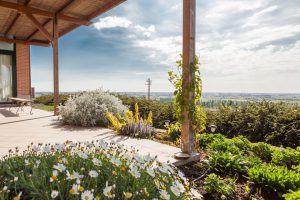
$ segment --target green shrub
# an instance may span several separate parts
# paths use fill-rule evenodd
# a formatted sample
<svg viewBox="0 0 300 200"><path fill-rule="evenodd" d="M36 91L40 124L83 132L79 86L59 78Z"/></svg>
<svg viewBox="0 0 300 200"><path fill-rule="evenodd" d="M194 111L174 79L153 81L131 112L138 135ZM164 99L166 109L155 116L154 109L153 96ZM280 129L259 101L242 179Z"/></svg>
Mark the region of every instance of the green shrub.
<svg viewBox="0 0 300 200"><path fill-rule="evenodd" d="M290 168L294 165L300 165L300 150L298 149L296 150L288 147L284 149L278 149L274 151L273 150L272 157L272 162L275 164L285 166L289 168Z"/></svg>
<svg viewBox="0 0 300 200"><path fill-rule="evenodd" d="M234 154L228 151L214 151L216 152L211 152L208 159L208 163L210 168L215 171L219 171L228 174L228 173L233 174L246 174L249 168L256 165L260 165L262 162L259 158L255 157L245 156L241 154L241 152L237 153L237 152Z"/></svg>
<svg viewBox="0 0 300 200"><path fill-rule="evenodd" d="M208 114L207 125L216 124L219 132L230 138L242 135L248 138L252 142L266 142L276 146L292 147L295 148L300 145L300 110L299 106L282 103L275 103L263 101L258 103L249 102L240 106L236 107L221 106L217 111L211 112Z"/></svg>
<svg viewBox="0 0 300 200"><path fill-rule="evenodd" d="M275 191L282 192L286 192L289 190L295 190L299 188L300 188L300 173L294 172L296 171L288 170L286 167L273 165L274 164L264 164L262 165L258 165L251 168L248 170L249 179L259 185L271 188Z"/></svg>
<svg viewBox="0 0 300 200"><path fill-rule="evenodd" d="M250 146L251 144L250 142L246 137L242 136L237 136L237 137L230 139L226 139L230 142L228 143L231 143L237 147L242 151L245 152L250 150Z"/></svg>
<svg viewBox="0 0 300 200"><path fill-rule="evenodd" d="M134 112L135 110L135 104L137 103L139 106L140 114L143 118L147 117L148 113L152 110L153 118L153 126L157 128L165 128L165 125L167 122L170 123L177 121L174 115L175 110L172 102L162 102L155 100L147 100L146 98L142 97L135 97L123 95L119 95L117 96L121 99L123 104L128 106L130 111Z"/></svg>
<svg viewBox="0 0 300 200"><path fill-rule="evenodd" d="M295 191L290 191L289 193L282 195L283 198L284 196L285 200L299 200L300 198L300 190L297 191L293 192Z"/></svg>
<svg viewBox="0 0 300 200"><path fill-rule="evenodd" d="M196 136L196 140L200 147L200 148L205 149L209 146L208 145L217 140L219 141L223 141L225 140L225 136L221 134L214 134L202 133L204 134L199 134Z"/></svg>
<svg viewBox="0 0 300 200"><path fill-rule="evenodd" d="M108 126L108 121L106 117L106 113L110 112L115 115L119 114L120 115L124 115L127 109L118 98L112 95L108 92L101 89L97 89L99 90L90 91L79 93L69 98L64 105L59 106L59 111L63 122L69 124L73 125L88 126L97 126L95 125Z"/></svg>
<svg viewBox="0 0 300 200"><path fill-rule="evenodd" d="M136 149L127 149L123 146L112 143L108 144L101 141L95 141L65 145L61 144L40 146L31 146L27 152L19 156L11 155L0 161L0 199L71 199L85 199L89 200L108 199L133 199L137 200L142 199L172 199L177 200L187 199L187 192L185 188L188 183L179 176L177 169L170 165L161 163L148 155L140 155Z"/></svg>
<svg viewBox="0 0 300 200"><path fill-rule="evenodd" d="M204 187L205 191L210 194L215 199L232 199L234 195L235 191L235 182L233 179L229 178L223 179L219 176L213 173L211 174L210 174L205 178Z"/></svg>
<svg viewBox="0 0 300 200"><path fill-rule="evenodd" d="M272 157L272 153L275 151L275 147L274 147L269 144L263 142L259 142L257 143L251 143L250 147L252 152L257 156L263 160L268 162L271 161Z"/></svg>
<svg viewBox="0 0 300 200"><path fill-rule="evenodd" d="M43 95L39 97L37 97L34 101L34 103L38 104L42 104L46 105L53 106L54 97L53 94L48 94L50 95ZM59 104L60 104L64 105L65 103L71 95L69 94L60 94L59 97Z"/></svg>
<svg viewBox="0 0 300 200"><path fill-rule="evenodd" d="M175 122L165 126L167 129L167 133L168 135L172 141L175 141L179 139L181 134L181 124L179 122Z"/></svg>

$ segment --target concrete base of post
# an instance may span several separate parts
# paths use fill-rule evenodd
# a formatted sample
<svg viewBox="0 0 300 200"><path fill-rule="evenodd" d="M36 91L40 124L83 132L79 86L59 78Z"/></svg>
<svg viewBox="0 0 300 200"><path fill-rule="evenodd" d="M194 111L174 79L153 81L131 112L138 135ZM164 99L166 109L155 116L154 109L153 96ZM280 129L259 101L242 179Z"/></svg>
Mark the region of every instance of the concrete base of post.
<svg viewBox="0 0 300 200"><path fill-rule="evenodd" d="M200 161L200 154L198 153L187 154L180 152L179 152L174 155L174 156L177 160L177 161L173 163L176 166L180 166L185 165L191 162L195 162Z"/></svg>

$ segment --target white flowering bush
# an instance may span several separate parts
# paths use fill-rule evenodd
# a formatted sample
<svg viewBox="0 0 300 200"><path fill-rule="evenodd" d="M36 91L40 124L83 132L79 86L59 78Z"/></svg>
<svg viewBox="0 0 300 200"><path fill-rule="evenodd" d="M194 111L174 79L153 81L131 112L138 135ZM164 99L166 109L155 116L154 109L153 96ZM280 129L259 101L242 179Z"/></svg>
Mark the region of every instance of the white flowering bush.
<svg viewBox="0 0 300 200"><path fill-rule="evenodd" d="M65 105L59 105L59 111L62 118L63 122L73 125L88 126L94 126L99 125L106 126L108 125L108 121L106 117L106 113L110 112L116 115L124 115L127 109L118 98L112 95L108 92L101 89L96 90L83 92L70 97L65 103Z"/></svg>
<svg viewBox="0 0 300 200"><path fill-rule="evenodd" d="M108 144L101 141L94 141L94 142L59 144L54 145L46 144L32 145L20 155L12 152L0 161L0 199L12 199L16 200L23 199L76 199L89 200L112 199L136 199L134 200L149 199L180 200L189 198L189 186L181 172L171 165L161 163L149 155L143 156L138 153L134 148L126 149L123 146L112 143Z"/></svg>

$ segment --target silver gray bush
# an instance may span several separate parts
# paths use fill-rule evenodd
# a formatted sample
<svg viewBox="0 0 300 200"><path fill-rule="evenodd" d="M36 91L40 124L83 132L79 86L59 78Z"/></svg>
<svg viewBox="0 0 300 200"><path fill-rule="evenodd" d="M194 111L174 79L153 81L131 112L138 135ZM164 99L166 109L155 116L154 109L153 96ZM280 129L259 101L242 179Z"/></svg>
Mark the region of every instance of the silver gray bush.
<svg viewBox="0 0 300 200"><path fill-rule="evenodd" d="M59 105L59 111L63 122L67 124L83 126L97 126L95 125L108 126L108 121L106 117L106 113L109 112L113 113L115 115L120 114L122 117L128 108L122 104L121 100L107 92L102 89L98 89L96 90L83 92L70 97L66 102L65 105Z"/></svg>

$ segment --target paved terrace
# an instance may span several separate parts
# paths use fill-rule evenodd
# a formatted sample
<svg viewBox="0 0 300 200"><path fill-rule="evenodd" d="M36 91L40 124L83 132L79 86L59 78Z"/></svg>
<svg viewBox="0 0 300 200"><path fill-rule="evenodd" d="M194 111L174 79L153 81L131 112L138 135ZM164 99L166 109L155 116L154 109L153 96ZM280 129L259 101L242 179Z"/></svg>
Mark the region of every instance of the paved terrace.
<svg viewBox="0 0 300 200"><path fill-rule="evenodd" d="M7 154L9 149L14 149L17 145L21 150L24 149L32 142L37 143L41 142L44 143L62 143L68 140L75 142L80 141L88 141L102 139L107 142L114 141L129 146L133 146L140 150L144 154L150 153L153 156L157 155L160 161L165 162L169 160L173 162L177 161L173 157L174 153L181 152L179 148L174 147L145 139L138 139L130 138L118 135L113 131L109 129L96 127L92 128L86 128L62 125L59 121L57 116L55 117L52 113L40 110L34 109L32 115L29 115L30 109L25 107L23 111L19 111L19 115L16 114L16 108L12 108L10 112L7 108L0 108L0 157Z"/></svg>

